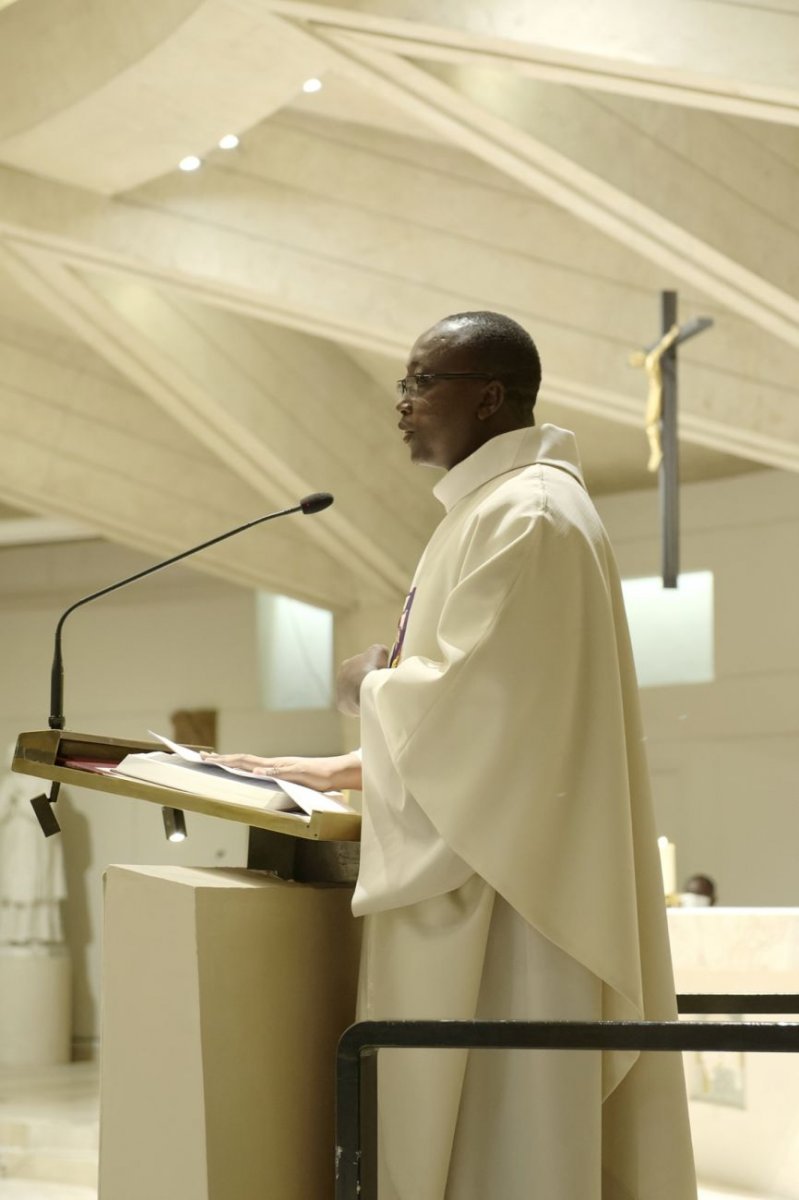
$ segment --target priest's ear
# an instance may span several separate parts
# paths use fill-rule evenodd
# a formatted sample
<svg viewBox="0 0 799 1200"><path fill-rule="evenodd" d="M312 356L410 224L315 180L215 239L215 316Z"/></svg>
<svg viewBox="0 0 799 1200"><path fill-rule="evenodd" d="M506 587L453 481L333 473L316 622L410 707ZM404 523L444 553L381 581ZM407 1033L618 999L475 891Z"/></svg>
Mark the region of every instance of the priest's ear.
<svg viewBox="0 0 799 1200"><path fill-rule="evenodd" d="M494 416L502 406L505 398L505 386L500 380L490 380L483 389L480 402L476 414L479 420L487 420Z"/></svg>

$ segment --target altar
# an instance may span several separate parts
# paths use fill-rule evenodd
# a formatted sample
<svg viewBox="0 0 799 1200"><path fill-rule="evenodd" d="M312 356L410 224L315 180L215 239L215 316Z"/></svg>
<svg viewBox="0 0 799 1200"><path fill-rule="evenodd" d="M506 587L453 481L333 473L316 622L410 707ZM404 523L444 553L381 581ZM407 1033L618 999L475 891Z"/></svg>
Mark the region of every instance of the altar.
<svg viewBox="0 0 799 1200"><path fill-rule="evenodd" d="M799 1055L715 1053L698 1052L685 1055L691 1122L698 1177L703 1184L715 1185L763 1200L799 1200ZM682 993L799 993L799 908L717 908L670 908L668 918L677 992ZM771 1015L721 1014L706 1017L710 1020L792 1021L799 1016Z"/></svg>

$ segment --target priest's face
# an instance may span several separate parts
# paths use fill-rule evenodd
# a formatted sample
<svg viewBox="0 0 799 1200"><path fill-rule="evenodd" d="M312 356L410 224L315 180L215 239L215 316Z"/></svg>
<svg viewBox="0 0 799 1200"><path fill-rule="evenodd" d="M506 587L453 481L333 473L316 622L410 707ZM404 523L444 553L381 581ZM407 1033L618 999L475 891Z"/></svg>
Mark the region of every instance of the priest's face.
<svg viewBox="0 0 799 1200"><path fill-rule="evenodd" d="M420 336L411 350L396 407L401 417L399 426L414 463L449 469L472 453L486 440L486 394L493 385L490 374L480 371L480 364L457 326L442 322ZM457 376L453 378L441 378L441 374Z"/></svg>

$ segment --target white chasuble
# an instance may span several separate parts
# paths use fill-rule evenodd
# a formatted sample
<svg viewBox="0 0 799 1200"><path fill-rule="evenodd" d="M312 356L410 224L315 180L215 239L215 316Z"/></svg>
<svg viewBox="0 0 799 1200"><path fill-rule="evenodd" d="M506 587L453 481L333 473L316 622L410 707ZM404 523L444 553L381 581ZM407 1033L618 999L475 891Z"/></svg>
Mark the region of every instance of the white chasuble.
<svg viewBox="0 0 799 1200"><path fill-rule="evenodd" d="M434 490L447 511L416 569L398 664L368 675L360 692L364 783L361 869L352 909L366 918L359 1001L360 1019L674 1019L676 1012L662 888L633 667L617 571L604 530L583 486L573 435L547 425L497 436L447 473ZM380 1200L695 1200L696 1193L680 1055L659 1053L384 1050L379 1055Z"/></svg>

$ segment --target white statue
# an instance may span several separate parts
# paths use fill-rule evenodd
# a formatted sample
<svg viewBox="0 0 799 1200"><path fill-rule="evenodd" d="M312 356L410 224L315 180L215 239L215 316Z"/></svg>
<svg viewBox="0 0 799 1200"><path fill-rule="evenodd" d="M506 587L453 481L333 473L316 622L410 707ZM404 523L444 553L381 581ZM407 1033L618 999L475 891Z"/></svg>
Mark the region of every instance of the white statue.
<svg viewBox="0 0 799 1200"><path fill-rule="evenodd" d="M41 791L45 781L9 771L0 780L0 946L45 946L63 942L60 902L67 896L61 840L58 836L45 839L29 800ZM7 760L10 768L13 746Z"/></svg>

